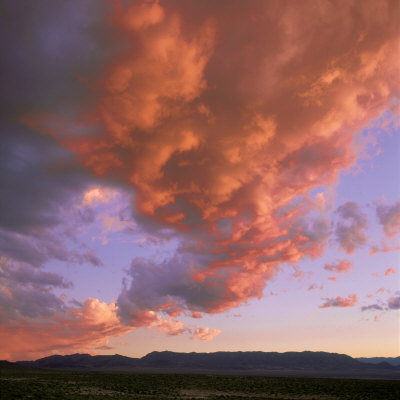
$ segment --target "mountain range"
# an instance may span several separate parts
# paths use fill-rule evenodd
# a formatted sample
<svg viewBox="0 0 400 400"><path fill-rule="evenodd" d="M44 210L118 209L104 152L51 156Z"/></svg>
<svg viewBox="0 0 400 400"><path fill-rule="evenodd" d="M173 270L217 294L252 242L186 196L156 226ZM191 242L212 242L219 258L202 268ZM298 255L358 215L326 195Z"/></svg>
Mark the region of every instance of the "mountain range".
<svg viewBox="0 0 400 400"><path fill-rule="evenodd" d="M88 354L54 355L33 361L19 361L15 363L20 366L39 368L54 369L99 370L129 371L136 372L144 371L165 372L207 372L237 374L259 374L311 376L387 376L400 378L400 366L394 365L399 359L389 359L390 363L384 358L364 359L356 359L344 354L311 351L278 353L274 352L226 352L204 353L178 353L167 351L161 352L152 352L141 358L132 358L120 355L102 355L92 356Z"/></svg>
<svg viewBox="0 0 400 400"><path fill-rule="evenodd" d="M356 359L362 362L374 364L378 364L384 362L386 362L394 366L400 366L400 357L370 357L372 358L361 357Z"/></svg>

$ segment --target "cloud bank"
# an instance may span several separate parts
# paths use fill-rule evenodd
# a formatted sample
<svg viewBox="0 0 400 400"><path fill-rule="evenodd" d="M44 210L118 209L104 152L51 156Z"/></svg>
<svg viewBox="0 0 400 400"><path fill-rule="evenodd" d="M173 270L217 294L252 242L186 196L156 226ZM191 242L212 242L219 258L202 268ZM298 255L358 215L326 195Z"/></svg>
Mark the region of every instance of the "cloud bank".
<svg viewBox="0 0 400 400"><path fill-rule="evenodd" d="M98 265L102 262L89 250L73 252L66 248L63 236L94 220L89 207L99 194L94 193L77 215L81 220L62 233L64 211L95 182L110 182L135 192L132 208L138 227L153 237L176 239L179 243L174 256L162 258L133 258L116 304L106 305L91 300L79 311L70 310L53 298L52 309L66 312L72 321L70 339L76 326L84 343L92 326L94 343L103 331L89 314L104 307L112 323L105 331L118 333L140 326L154 326L175 335L187 330L175 317L220 312L262 296L265 287L283 263L293 264L306 257L320 257L332 232L341 249L350 254L367 243L367 218L358 205L350 200L337 209L338 222L332 231L325 214L326 200L323 193L311 197L311 189L336 182L340 172L352 166L358 155L352 139L363 126L393 105L400 96L399 65L398 2L386 1L301 1L199 1L122 1L108 2L87 0L79 3L43 1L41 6L30 5L26 11L6 0L4 13L18 21L18 29L4 23L2 38L15 36L15 44L1 43L11 50L1 104L7 104L2 130L7 138L0 178L8 196L1 200L0 246L3 256L39 269L50 260ZM377 209L378 218L388 236L397 233L398 204ZM321 307L347 307L357 303L357 295L327 299ZM196 327L192 336L209 340L219 331ZM56 286L58 277L31 273L31 282L49 279ZM63 342L56 325L54 346L64 346ZM350 268L343 264L329 266L339 272ZM105 228L112 229L118 221L105 220ZM33 37L30 45L25 44L25 37ZM18 62L23 52L25 63Z"/></svg>

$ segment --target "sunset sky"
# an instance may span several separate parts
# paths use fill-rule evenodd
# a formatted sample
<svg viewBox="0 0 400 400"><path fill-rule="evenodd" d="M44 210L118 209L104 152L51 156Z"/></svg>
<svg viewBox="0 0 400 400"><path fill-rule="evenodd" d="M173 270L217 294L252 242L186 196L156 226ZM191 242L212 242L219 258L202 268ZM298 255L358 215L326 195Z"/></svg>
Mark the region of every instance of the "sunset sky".
<svg viewBox="0 0 400 400"><path fill-rule="evenodd" d="M134 1L122 0L4 0L0 5L1 72L0 77L0 359L28 360L59 353L121 354L138 358L152 351L206 352L223 351L328 351L358 356L400 356L400 0L315 0L165 0Z"/></svg>

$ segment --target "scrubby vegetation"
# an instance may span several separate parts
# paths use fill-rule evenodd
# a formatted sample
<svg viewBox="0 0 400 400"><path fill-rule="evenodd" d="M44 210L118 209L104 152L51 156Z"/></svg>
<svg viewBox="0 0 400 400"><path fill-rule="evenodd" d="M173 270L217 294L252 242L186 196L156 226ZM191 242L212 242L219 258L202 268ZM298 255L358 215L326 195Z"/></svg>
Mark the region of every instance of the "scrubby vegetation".
<svg viewBox="0 0 400 400"><path fill-rule="evenodd" d="M77 399L82 400L97 399L139 399L144 400L161 399L230 399L234 400L255 399L288 400L292 399L311 400L336 400L340 399L357 400L396 400L400 398L400 381L378 380L291 378L244 376L234 376L183 374L143 374L39 370L21 368L17 369L2 368L0 378L0 400L46 399Z"/></svg>

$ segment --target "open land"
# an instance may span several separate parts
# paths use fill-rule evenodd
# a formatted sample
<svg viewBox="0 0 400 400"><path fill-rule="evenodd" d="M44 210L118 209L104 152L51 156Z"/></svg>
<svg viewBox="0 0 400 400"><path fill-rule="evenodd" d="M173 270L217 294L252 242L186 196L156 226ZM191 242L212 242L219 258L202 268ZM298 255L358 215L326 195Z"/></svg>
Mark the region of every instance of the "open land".
<svg viewBox="0 0 400 400"><path fill-rule="evenodd" d="M2 368L0 376L0 400L47 399L77 399L82 400L97 399L134 399L147 400L180 399L184 400L199 399L225 399L240 400L244 399L297 400L394 400L400 399L400 380L386 380L314 378L251 376L238 376L199 374L153 374L96 372L55 370L45 370L22 368Z"/></svg>

